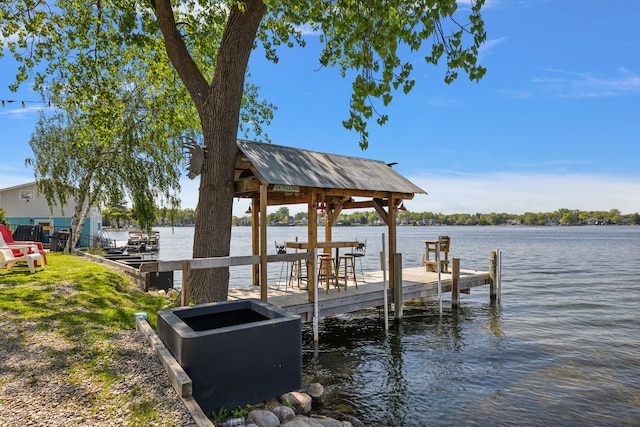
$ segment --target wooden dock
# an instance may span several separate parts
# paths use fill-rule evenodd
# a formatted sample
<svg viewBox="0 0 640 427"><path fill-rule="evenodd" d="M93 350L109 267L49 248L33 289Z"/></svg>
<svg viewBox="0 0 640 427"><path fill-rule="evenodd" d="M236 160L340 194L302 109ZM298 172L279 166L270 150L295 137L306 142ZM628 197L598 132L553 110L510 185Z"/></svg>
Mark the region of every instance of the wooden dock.
<svg viewBox="0 0 640 427"><path fill-rule="evenodd" d="M352 312L364 309L384 306L384 299L383 288L386 288L388 304L392 304L394 300L394 291L383 284L383 271L365 272L363 283L358 276L358 289L350 280L346 292L342 284L340 290L332 287L327 294L324 287L318 287L318 302L319 318ZM313 321L314 303L308 301L308 293L306 288L298 289L297 285L287 287L285 282L269 284L267 301L290 312L301 316L303 322ZM438 274L434 272L427 272L424 266L402 269L402 297L404 301L425 298L438 297ZM487 271L467 270L459 270L458 283L458 289L460 293L469 293L471 288L492 284L491 274ZM229 300L234 300L250 298L260 298L260 288L256 286L229 288ZM442 293L452 292L453 282L453 273L441 273Z"/></svg>
<svg viewBox="0 0 640 427"><path fill-rule="evenodd" d="M384 283L382 271L364 273L364 280L359 279L358 289L351 280L347 289L332 287L327 293L324 287L317 289L317 320L329 316L353 312L368 308L385 307L385 299L389 305L393 304L394 316L396 320L401 320L404 301L438 297L438 273L427 270L425 266L409 268L402 268L401 254L396 254L395 276ZM470 293L471 288L488 285L490 301L500 301L501 254L500 250L490 252L489 271L467 270L460 269L460 258L451 258L451 270L440 273L440 282L442 294L451 292L451 306L456 307L460 305L460 293ZM286 282L278 283L269 283L262 286L229 287L228 299L233 300L254 298L266 301L301 317L303 322L314 321L315 299L307 288L287 287ZM261 256L252 256L204 258L173 261L152 261L141 264L139 271L143 273L182 270L183 280L181 295L181 305L189 305L189 278L191 270L257 264L261 262ZM310 255L306 253L269 255L263 260L270 263L295 261L308 259ZM390 283L402 283L401 287L392 288Z"/></svg>

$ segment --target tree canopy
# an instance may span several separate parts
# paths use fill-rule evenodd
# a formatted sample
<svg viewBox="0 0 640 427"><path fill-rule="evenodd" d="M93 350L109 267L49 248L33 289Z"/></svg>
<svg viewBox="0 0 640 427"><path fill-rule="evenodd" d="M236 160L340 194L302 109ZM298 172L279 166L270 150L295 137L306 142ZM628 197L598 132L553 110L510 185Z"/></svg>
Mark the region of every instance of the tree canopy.
<svg viewBox="0 0 640 427"><path fill-rule="evenodd" d="M200 182L193 253L194 257L228 256L230 247L236 138L239 132L249 132L258 137L271 118L275 107L259 97L258 88L247 81L250 53L260 43L269 59L277 63L279 48L305 45L302 28L309 28L323 45L319 60L320 66L337 68L339 73L353 82L350 106L342 124L358 133L362 149L369 145L368 123L371 119L382 125L388 120L382 108L391 102L396 91L409 92L415 85L411 62L402 58L411 52L419 52L428 63L436 64L446 60L444 80L450 84L462 72L476 82L486 72L477 62L478 50L486 37L480 11L484 0L470 0L467 7L458 7L456 0L387 0L383 2L368 0L323 1L311 0L227 0L218 2L154 0L148 1L114 0L59 0L54 3L34 0L11 0L0 3L1 41L21 64L15 84L23 82L32 74L37 89L65 112L90 111L98 117L108 118L123 114L117 95L129 88L142 85L145 95L177 96L168 106L185 112L155 124L173 129L175 134L190 133L199 135L206 151ZM194 270L191 286L196 303L227 298L228 269ZM99 120L86 132L93 133L98 127L101 137L92 139L105 145L114 144L106 120Z"/></svg>

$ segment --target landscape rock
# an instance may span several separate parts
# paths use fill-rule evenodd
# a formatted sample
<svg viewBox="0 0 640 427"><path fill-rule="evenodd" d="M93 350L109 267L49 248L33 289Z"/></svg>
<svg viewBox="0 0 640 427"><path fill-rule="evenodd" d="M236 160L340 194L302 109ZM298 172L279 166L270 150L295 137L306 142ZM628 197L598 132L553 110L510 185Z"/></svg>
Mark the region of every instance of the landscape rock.
<svg viewBox="0 0 640 427"><path fill-rule="evenodd" d="M283 422L291 419L295 417L295 412L292 408L285 406L281 405L273 408L271 410L278 418L281 422Z"/></svg>
<svg viewBox="0 0 640 427"><path fill-rule="evenodd" d="M315 419L305 416L301 415L297 415L296 417L281 424L282 427L322 427L322 424L318 423Z"/></svg>
<svg viewBox="0 0 640 427"><path fill-rule="evenodd" d="M291 392L283 395L282 398L284 402L292 405L296 413L301 414L308 414L311 410L312 399L310 395L300 392Z"/></svg>
<svg viewBox="0 0 640 427"><path fill-rule="evenodd" d="M273 412L266 410L258 409L260 410L252 410L248 415L246 419L246 423L253 423L260 427L280 427L280 420Z"/></svg>
<svg viewBox="0 0 640 427"><path fill-rule="evenodd" d="M317 383L311 383L307 388L306 392L311 396L313 401L316 402L322 402L324 398L325 394L325 392L324 388L321 384Z"/></svg>
<svg viewBox="0 0 640 427"><path fill-rule="evenodd" d="M340 421L330 417L313 417L315 418L311 418L320 425L324 427L344 427L344 423Z"/></svg>

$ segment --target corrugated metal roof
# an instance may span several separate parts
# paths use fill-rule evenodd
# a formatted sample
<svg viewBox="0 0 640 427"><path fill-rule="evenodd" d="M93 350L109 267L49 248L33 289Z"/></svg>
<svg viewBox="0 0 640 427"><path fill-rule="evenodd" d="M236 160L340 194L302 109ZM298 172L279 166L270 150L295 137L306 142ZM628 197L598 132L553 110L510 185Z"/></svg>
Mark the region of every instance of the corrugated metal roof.
<svg viewBox="0 0 640 427"><path fill-rule="evenodd" d="M277 184L318 188L328 188L371 191L380 191L398 193L419 193L426 194L426 192L395 171L385 163L381 161L310 151L289 147L250 141L238 140L239 149L258 172L269 184Z"/></svg>

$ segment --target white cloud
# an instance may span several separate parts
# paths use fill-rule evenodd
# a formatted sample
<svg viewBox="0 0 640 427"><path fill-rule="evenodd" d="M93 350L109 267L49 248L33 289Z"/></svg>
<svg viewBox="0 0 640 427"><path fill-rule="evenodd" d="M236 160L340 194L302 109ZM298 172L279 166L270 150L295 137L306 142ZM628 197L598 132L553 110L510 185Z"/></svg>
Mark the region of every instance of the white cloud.
<svg viewBox="0 0 640 427"><path fill-rule="evenodd" d="M12 165L0 164L0 184L0 188L7 188L25 184L35 181L33 171L24 166L24 162Z"/></svg>
<svg viewBox="0 0 640 427"><path fill-rule="evenodd" d="M40 112L44 110L42 106L29 106L21 107L19 102L16 103L6 103L5 108L0 108L0 115L4 115L9 117L11 119L16 119L37 120Z"/></svg>
<svg viewBox="0 0 640 427"><path fill-rule="evenodd" d="M579 98L586 97L590 98L601 97L621 96L640 93L640 75L624 68L620 68L618 75L609 77L600 77L592 73L582 72L569 72L561 70L549 69L544 70L553 74L551 76L537 77L531 81L541 88L553 93L559 97L572 97Z"/></svg>
<svg viewBox="0 0 640 427"><path fill-rule="evenodd" d="M497 46L501 44L506 43L508 37L500 37L495 39L487 40L479 47L478 54L479 59L482 59L489 54L490 54L493 49Z"/></svg>
<svg viewBox="0 0 640 427"><path fill-rule="evenodd" d="M500 0L485 0L484 5L483 5L481 10L486 10L486 9L498 6L500 4ZM472 1L474 4L476 2L473 0L457 0L456 2L458 6L458 7L468 9L470 9L472 5Z"/></svg>
<svg viewBox="0 0 640 427"><path fill-rule="evenodd" d="M447 213L478 213L503 212L517 214L528 212L551 212L561 208L577 209L586 211L618 209L625 214L640 212L640 179L636 177L630 178L574 174L567 175L498 173L471 176L451 175L425 175L408 178L428 192L429 196L417 196L405 205L411 210L419 212L425 211Z"/></svg>

